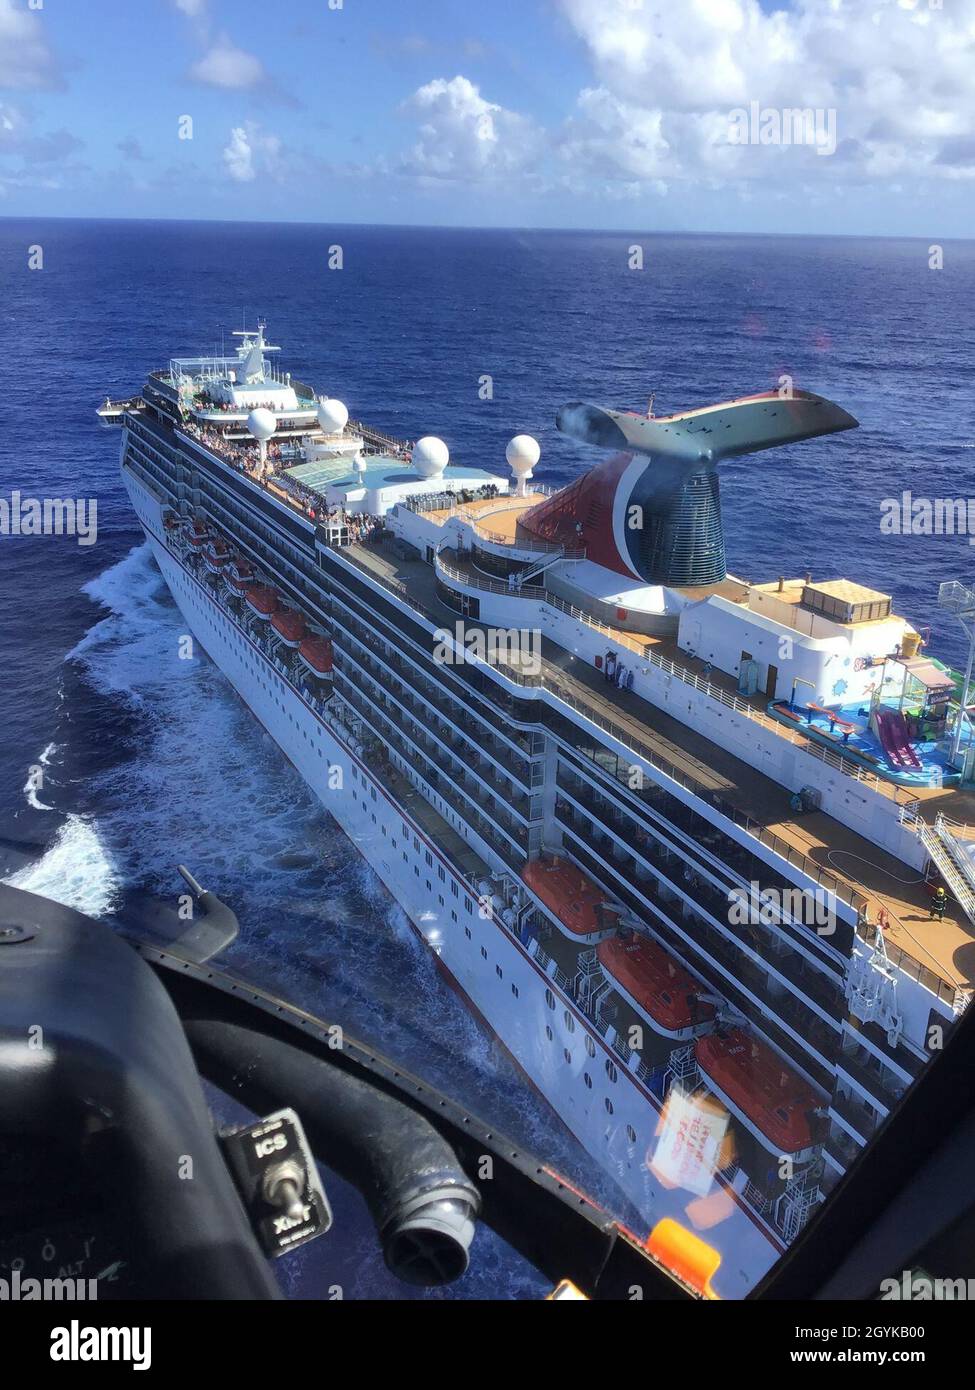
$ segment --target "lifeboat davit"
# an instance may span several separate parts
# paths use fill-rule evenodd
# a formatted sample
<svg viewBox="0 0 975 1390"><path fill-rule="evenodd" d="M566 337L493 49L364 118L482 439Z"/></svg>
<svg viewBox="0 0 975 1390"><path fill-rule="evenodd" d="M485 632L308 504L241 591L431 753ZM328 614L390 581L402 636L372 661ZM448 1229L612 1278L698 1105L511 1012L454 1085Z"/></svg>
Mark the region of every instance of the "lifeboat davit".
<svg viewBox="0 0 975 1390"><path fill-rule="evenodd" d="M715 1033L697 1040L694 1050L698 1066L709 1087L769 1152L803 1161L814 1156L817 1146L818 1119L815 1113L824 1103L810 1085L770 1045L740 1029L732 1029L722 1035Z"/></svg>
<svg viewBox="0 0 975 1390"><path fill-rule="evenodd" d="M306 622L302 615L295 610L284 607L276 612L271 620L272 626L280 639L286 646L297 649L308 633Z"/></svg>
<svg viewBox="0 0 975 1390"><path fill-rule="evenodd" d="M707 1030L717 1015L714 1005L701 998L704 986L657 942L641 933L625 937L618 935L600 941L596 949L597 958L604 972L611 977L615 988L646 1018L655 1031L671 1039L688 1040Z"/></svg>
<svg viewBox="0 0 975 1390"><path fill-rule="evenodd" d="M269 587L260 585L251 585L244 590L244 597L248 606L257 617L263 620L268 620L283 606L281 598L275 590Z"/></svg>
<svg viewBox="0 0 975 1390"><path fill-rule="evenodd" d="M333 651L331 641L327 638L313 634L302 640L298 649L299 658L312 674L321 678L331 677L333 666Z"/></svg>
<svg viewBox="0 0 975 1390"><path fill-rule="evenodd" d="M529 862L524 868L521 875L526 884L573 936L598 939L616 932L619 914L605 905L607 894L574 864L557 856Z"/></svg>
<svg viewBox="0 0 975 1390"><path fill-rule="evenodd" d="M200 550L207 544L210 538L209 526L199 518L194 518L185 526L185 533L190 545L195 549Z"/></svg>

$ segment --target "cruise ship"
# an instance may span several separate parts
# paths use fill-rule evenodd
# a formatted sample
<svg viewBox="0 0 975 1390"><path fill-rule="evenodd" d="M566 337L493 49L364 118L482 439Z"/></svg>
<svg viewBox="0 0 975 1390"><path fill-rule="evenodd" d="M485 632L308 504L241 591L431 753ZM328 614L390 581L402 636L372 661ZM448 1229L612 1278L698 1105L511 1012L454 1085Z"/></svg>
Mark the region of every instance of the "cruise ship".
<svg viewBox="0 0 975 1390"><path fill-rule="evenodd" d="M893 597L841 576L743 579L727 574L718 482L723 461L853 428L857 421L833 401L802 391L762 393L661 418L577 401L558 412L557 429L592 448L591 469L559 491L536 482L540 445L518 434L495 471L454 464L442 439L394 440L282 371L261 324L224 357L174 358L129 401L105 401L100 419L122 429L121 475L148 542L187 627L375 871L451 982L555 1113L610 1175L649 1231L668 1218L715 1250L714 1293L742 1297L795 1238L948 1035L969 1001L975 950L975 841L969 680L931 652L928 631L895 612ZM968 631L975 593L949 582L938 601Z"/></svg>

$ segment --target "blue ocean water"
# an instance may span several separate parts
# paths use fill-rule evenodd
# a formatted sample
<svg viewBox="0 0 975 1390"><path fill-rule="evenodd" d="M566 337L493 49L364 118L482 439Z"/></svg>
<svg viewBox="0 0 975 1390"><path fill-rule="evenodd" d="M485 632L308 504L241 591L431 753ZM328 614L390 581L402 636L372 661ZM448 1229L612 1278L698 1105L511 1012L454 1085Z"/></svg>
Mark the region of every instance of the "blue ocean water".
<svg viewBox="0 0 975 1390"><path fill-rule="evenodd" d="M128 395L170 357L219 349L223 333L265 317L286 369L348 404L352 414L403 438L434 432L448 440L454 461L504 470L504 445L514 432L534 433L543 447L538 480L561 485L596 457L554 431L555 409L576 398L642 410L653 391L658 415L776 386L782 376L837 400L861 421L861 430L728 464L722 478L730 569L754 581L812 570L818 578L845 575L890 593L916 625L932 627L932 651L957 663L961 644L934 604L942 578L975 579L975 554L964 537L881 536L880 501L906 489L925 497L968 496L975 444L968 337L975 294L975 243L947 243L944 270L931 271L925 242L216 224L0 220L0 272L5 328L3 495L97 497L98 543L85 549L68 538L0 538L0 714L0 868L17 882L108 918L151 897L172 898L181 859L234 904L246 925L232 962L311 1008L344 1019L348 1028L452 1092L610 1203L614 1191L467 1015L371 874L209 663L167 659L183 626L144 547L117 475L118 436L98 430L93 408L107 395ZM491 1244L459 1293L533 1289L532 1276ZM361 1264L370 1233L353 1222L350 1283L391 1298L405 1292L374 1263ZM28 270L28 246L44 247L44 270ZM31 765L46 773L40 790L24 792ZM644 246L644 270L629 269L629 247ZM342 245L344 268L328 270L329 247Z"/></svg>

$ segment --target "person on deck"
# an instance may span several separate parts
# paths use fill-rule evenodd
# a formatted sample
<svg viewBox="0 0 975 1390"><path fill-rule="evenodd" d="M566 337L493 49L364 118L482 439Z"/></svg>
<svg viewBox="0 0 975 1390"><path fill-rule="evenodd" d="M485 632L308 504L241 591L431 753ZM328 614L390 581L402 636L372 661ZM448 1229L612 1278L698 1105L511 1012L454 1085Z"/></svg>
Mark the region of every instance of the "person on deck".
<svg viewBox="0 0 975 1390"><path fill-rule="evenodd" d="M936 917L940 920L943 920L947 905L947 895L944 886L939 886L936 890L931 901L929 915L932 918Z"/></svg>

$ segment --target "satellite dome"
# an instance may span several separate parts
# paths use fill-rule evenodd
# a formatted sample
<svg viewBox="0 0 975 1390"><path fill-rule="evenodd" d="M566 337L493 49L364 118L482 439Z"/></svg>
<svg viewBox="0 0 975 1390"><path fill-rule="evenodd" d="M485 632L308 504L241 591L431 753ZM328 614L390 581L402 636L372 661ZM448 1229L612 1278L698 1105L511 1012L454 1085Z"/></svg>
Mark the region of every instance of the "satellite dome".
<svg viewBox="0 0 975 1390"><path fill-rule="evenodd" d="M275 415L269 410L265 408L257 408L248 414L247 427L249 431L255 438L263 443L270 439L274 434L277 428L277 421Z"/></svg>
<svg viewBox="0 0 975 1390"><path fill-rule="evenodd" d="M524 433L511 439L506 448L506 459L515 477L520 480L529 478L540 457L540 446L534 438Z"/></svg>
<svg viewBox="0 0 975 1390"><path fill-rule="evenodd" d="M440 477L447 467L449 460L449 451L447 445L437 437L428 436L419 440L415 445L412 452L412 462L414 470L421 478L430 479Z"/></svg>
<svg viewBox="0 0 975 1390"><path fill-rule="evenodd" d="M349 412L344 403L337 399L324 399L319 402L317 409L317 417L320 425L325 434L340 434L344 430L349 418Z"/></svg>

